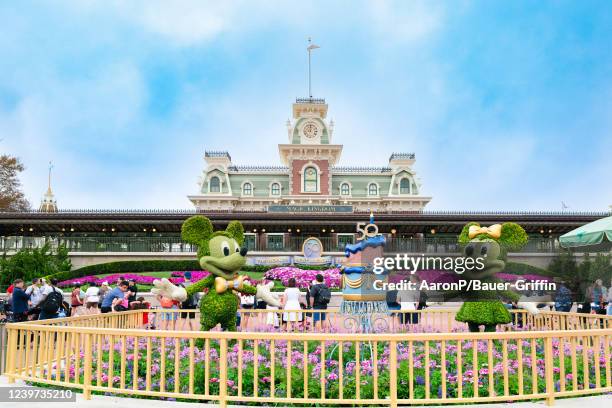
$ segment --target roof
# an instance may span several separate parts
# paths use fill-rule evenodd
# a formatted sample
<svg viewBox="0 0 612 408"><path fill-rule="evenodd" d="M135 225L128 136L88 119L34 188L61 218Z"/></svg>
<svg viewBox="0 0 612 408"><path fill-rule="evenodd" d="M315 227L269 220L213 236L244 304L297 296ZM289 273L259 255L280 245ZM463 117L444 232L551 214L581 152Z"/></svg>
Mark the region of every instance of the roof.
<svg viewBox="0 0 612 408"><path fill-rule="evenodd" d="M54 213L36 211L22 212L0 212L0 235L11 235L19 231L20 227L34 227L34 232L49 231L60 231L64 227L76 226L79 231L98 231L102 226L121 225L121 230L137 232L155 226L158 232L180 232L180 227L183 221L192 215L199 214L207 216L217 225L222 226L233 220L238 220L251 227L268 226L271 230L273 226L290 226L298 224L305 230L306 226L334 225L338 232L341 228L353 233L355 223L370 215L368 211L356 211L352 213L314 213L310 214L274 213L259 211L246 212L218 211L197 212L193 210L141 210L62 209ZM511 221L519 223L531 233L536 233L544 228L551 229L556 233L563 233L611 214L607 212L518 211L405 211L397 212L376 213L377 225L417 232L436 228L437 233L458 232L467 222L474 221L486 225Z"/></svg>

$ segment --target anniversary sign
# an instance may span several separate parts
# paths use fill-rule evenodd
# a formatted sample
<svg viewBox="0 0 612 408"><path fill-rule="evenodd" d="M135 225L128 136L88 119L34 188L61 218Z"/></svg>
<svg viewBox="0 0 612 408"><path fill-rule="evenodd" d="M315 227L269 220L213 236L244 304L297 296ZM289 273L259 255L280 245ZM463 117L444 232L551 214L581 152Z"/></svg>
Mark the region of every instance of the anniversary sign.
<svg viewBox="0 0 612 408"><path fill-rule="evenodd" d="M267 210L269 212L299 213L349 213L353 212L353 206L347 205L270 205Z"/></svg>

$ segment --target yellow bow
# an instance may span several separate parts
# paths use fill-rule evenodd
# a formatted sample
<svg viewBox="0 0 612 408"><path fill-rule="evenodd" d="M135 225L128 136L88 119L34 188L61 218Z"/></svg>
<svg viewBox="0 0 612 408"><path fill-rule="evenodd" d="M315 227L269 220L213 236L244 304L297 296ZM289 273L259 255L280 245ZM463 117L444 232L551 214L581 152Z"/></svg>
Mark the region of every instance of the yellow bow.
<svg viewBox="0 0 612 408"><path fill-rule="evenodd" d="M495 239L499 239L501 236L502 224L495 224L488 227L481 227L474 225L470 226L468 232L468 237L471 239L481 234L485 234Z"/></svg>
<svg viewBox="0 0 612 408"><path fill-rule="evenodd" d="M221 277L215 277L215 288L216 292L220 294L225 292L229 289L236 290L243 289L245 276L239 276L234 280L227 280Z"/></svg>

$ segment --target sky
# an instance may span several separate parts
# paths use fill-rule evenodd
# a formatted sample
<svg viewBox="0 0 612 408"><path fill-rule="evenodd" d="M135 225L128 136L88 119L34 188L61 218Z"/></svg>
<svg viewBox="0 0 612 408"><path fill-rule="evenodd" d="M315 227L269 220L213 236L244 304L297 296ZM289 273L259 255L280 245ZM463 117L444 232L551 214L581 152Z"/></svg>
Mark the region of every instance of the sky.
<svg viewBox="0 0 612 408"><path fill-rule="evenodd" d="M391 152L414 152L423 194L433 198L427 210L561 210L562 200L570 211L606 211L612 203L612 6L609 1L260 1L137 0L127 2L110 0L56 1L0 2L0 152L19 156L27 168L21 177L25 194L36 208L46 189L48 162L53 161L53 188L60 209L192 209L186 195L197 193L205 150L229 150L234 164L280 164L277 144L286 142L286 124L294 98L308 96L306 40L310 37L321 47L313 52L313 96L325 98L336 125L333 142L345 145L340 165L386 165Z"/></svg>

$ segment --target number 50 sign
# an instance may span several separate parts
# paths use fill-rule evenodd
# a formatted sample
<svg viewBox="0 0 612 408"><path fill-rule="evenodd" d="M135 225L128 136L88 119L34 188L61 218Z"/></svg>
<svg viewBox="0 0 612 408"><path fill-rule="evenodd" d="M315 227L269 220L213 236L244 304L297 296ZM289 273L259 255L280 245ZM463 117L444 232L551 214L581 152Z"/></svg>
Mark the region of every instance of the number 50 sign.
<svg viewBox="0 0 612 408"><path fill-rule="evenodd" d="M359 222L356 226L356 231L361 234L357 239L358 240L362 240L366 238L367 237L373 237L377 235L378 235L378 226L372 223Z"/></svg>

